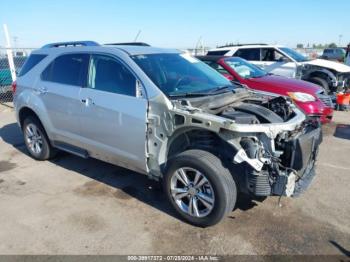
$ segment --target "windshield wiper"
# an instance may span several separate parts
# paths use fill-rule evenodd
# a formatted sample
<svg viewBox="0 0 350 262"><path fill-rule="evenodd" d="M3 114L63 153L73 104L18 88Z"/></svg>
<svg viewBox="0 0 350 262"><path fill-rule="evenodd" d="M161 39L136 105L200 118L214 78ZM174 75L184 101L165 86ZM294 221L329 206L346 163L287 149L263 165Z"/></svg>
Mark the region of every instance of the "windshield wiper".
<svg viewBox="0 0 350 262"><path fill-rule="evenodd" d="M209 94L205 93L192 93L188 92L188 93L170 94L167 95L170 97L193 97L202 96L206 96Z"/></svg>
<svg viewBox="0 0 350 262"><path fill-rule="evenodd" d="M225 86L220 86L213 89L206 90L202 92L191 92L175 94L170 94L167 96L172 97L191 97L202 96L215 95L223 93L230 91L234 91L234 86L232 85L223 85ZM222 91L225 90L224 92L219 92Z"/></svg>
<svg viewBox="0 0 350 262"><path fill-rule="evenodd" d="M246 85L241 83L237 81L230 81L239 87L244 88L246 88Z"/></svg>
<svg viewBox="0 0 350 262"><path fill-rule="evenodd" d="M220 86L213 89L209 89L211 90L207 93L212 94L224 93L225 92L221 92L219 91L229 90L227 91L232 91L234 90L234 86L232 85L222 85L224 86Z"/></svg>

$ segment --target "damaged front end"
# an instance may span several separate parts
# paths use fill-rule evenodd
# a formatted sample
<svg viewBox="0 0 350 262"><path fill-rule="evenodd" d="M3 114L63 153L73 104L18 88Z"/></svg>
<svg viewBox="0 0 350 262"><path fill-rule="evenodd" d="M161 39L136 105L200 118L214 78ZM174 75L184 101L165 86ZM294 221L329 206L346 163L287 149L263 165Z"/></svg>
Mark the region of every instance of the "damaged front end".
<svg viewBox="0 0 350 262"><path fill-rule="evenodd" d="M350 86L350 72L340 72L335 69L319 66L321 65L317 65L310 63L300 64L297 68L296 78L303 79L301 80L309 81L316 77L324 79L328 84L331 92L343 92L347 90Z"/></svg>
<svg viewBox="0 0 350 262"><path fill-rule="evenodd" d="M243 182L246 186L247 192L257 196L281 195L290 196L295 196L300 194L307 188L315 174L314 170L314 166L316 159L319 145L322 140L321 128L317 122L309 121L305 121L296 131L279 133L274 139L270 138L265 139L272 145L261 145L252 139L243 138L240 143L248 158L253 159L260 159L264 164L260 170L246 161L244 165L245 180ZM241 159L237 153L234 159L238 164L242 161L236 161Z"/></svg>
<svg viewBox="0 0 350 262"><path fill-rule="evenodd" d="M155 104L150 106L148 133L148 161L149 173L155 178L162 177L162 170L166 165L167 160L179 152L193 148L207 150L219 157L231 171L238 185L241 192L259 196L281 195L292 196L299 194L305 187L314 174L314 167L319 145L322 140L320 124L314 119L310 120L296 107L288 99L281 97L269 98L244 90L237 89L231 94L226 93L221 95L194 98L178 99L172 101L173 106L167 113Z"/></svg>
<svg viewBox="0 0 350 262"><path fill-rule="evenodd" d="M240 171L245 175L237 177L240 181L242 191L257 196L283 195L288 196L294 196L298 195L307 188L315 174L314 171L314 166L316 159L319 145L322 140L321 128L319 122L314 120L297 120L300 116L300 112L295 108L288 113L285 111L295 107L282 97L271 100L258 106L254 105L252 112L262 115L257 119L266 121L255 125L253 133L244 132L240 129L241 135L225 131L220 134L231 144L238 150L233 159L233 163L242 165ZM268 127L269 131L258 131L257 128ZM247 110L252 104L246 104L243 108ZM239 111L242 105L235 108ZM256 107L260 109L260 112L256 111ZM268 107L270 112L266 111ZM244 130L248 131L249 127Z"/></svg>

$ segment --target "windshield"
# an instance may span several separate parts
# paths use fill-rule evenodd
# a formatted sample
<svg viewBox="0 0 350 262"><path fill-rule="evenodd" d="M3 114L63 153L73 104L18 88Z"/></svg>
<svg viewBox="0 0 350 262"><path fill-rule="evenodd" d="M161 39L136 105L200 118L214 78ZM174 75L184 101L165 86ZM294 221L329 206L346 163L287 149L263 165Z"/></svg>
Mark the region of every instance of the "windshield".
<svg viewBox="0 0 350 262"><path fill-rule="evenodd" d="M310 60L304 56L296 51L290 48L284 47L280 48L279 49L281 50L296 61L297 62L304 62Z"/></svg>
<svg viewBox="0 0 350 262"><path fill-rule="evenodd" d="M223 87L235 88L230 81L229 81L219 73L204 63L194 58L187 54L169 53L171 54L156 54L138 55L132 56L132 58L155 84L163 92L168 96L177 96L187 94L203 94L218 90L223 90Z"/></svg>
<svg viewBox="0 0 350 262"><path fill-rule="evenodd" d="M225 59L225 63L229 66L238 74L242 77L247 79L248 78L255 78L262 77L268 74L266 72L260 68L240 58L228 58L230 59Z"/></svg>

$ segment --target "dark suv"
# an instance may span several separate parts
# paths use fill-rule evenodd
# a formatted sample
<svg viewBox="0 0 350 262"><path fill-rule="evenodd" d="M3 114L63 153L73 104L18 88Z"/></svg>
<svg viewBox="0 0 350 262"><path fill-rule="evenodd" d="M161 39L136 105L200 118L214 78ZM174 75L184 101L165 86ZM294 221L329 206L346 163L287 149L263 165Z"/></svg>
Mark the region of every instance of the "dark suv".
<svg viewBox="0 0 350 262"><path fill-rule="evenodd" d="M342 48L325 48L321 57L322 59L338 61L339 62L344 62L345 54L346 53L344 49Z"/></svg>

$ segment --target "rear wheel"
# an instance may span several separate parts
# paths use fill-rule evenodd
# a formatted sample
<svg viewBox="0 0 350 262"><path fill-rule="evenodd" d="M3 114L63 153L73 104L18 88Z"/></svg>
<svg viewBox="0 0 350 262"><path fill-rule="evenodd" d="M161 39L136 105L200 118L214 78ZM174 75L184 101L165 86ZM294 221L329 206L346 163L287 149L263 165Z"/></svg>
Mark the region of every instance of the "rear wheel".
<svg viewBox="0 0 350 262"><path fill-rule="evenodd" d="M309 81L322 87L327 94L331 93L330 92L330 88L328 82L324 79L320 77L311 77Z"/></svg>
<svg viewBox="0 0 350 262"><path fill-rule="evenodd" d="M25 144L31 156L37 160L46 160L51 158L55 155L56 151L50 144L49 140L43 127L39 120L33 116L28 116L23 122L23 133Z"/></svg>
<svg viewBox="0 0 350 262"><path fill-rule="evenodd" d="M213 225L219 222L228 213L232 211L236 202L237 194L236 184L230 172L225 168L217 157L208 152L200 150L189 150L175 156L169 161L167 171L164 176L163 182L164 190L170 202L180 216L193 225L204 227Z"/></svg>

